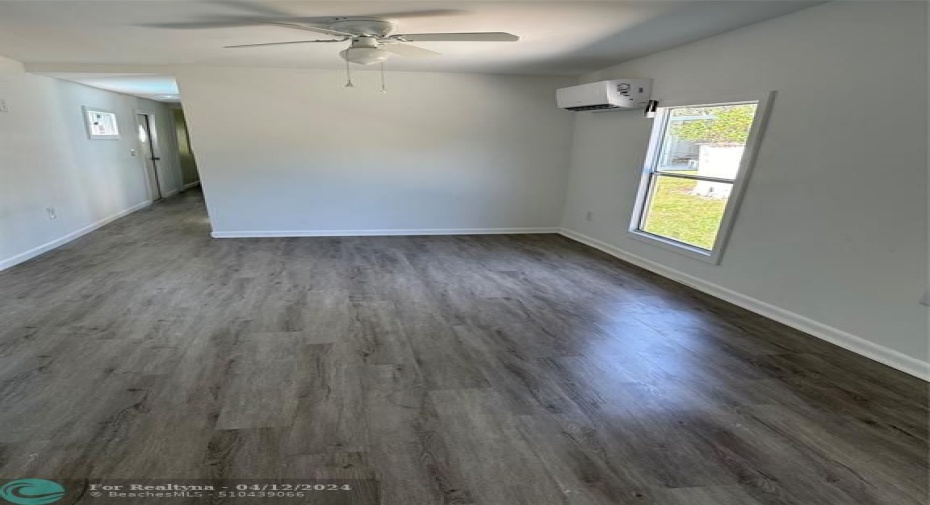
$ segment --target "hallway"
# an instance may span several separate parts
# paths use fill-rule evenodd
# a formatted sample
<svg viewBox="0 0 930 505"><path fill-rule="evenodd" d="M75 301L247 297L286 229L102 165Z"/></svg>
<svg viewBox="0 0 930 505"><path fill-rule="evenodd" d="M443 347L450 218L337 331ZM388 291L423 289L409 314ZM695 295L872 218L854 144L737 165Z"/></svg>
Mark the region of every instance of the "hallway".
<svg viewBox="0 0 930 505"><path fill-rule="evenodd" d="M927 402L924 382L555 235L230 239L211 239L200 192L191 191L131 215L45 255L0 273L0 460L3 477L90 478L302 478L378 480L382 502L389 505L642 504L652 505L873 504L921 504L927 491ZM369 481L352 500L332 503L372 504L376 486Z"/></svg>

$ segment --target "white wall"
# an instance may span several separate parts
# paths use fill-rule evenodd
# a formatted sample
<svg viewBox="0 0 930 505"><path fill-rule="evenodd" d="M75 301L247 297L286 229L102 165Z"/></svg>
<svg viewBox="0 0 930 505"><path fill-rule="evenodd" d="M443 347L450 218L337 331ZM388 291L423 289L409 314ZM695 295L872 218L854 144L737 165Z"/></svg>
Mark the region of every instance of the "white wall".
<svg viewBox="0 0 930 505"><path fill-rule="evenodd" d="M577 114L571 174L563 225L569 230L600 241L619 254L653 262L651 267L765 312L913 372L927 360L927 308L918 303L927 285L927 15L925 2L833 2L586 75L582 82L621 77L655 79L655 99L701 98L755 90L774 90L778 93L754 172L721 265L710 265L630 238L627 233L652 122L635 113ZM588 210L595 212L593 222L583 218Z"/></svg>
<svg viewBox="0 0 930 505"><path fill-rule="evenodd" d="M162 141L162 190L167 193L180 187L180 178L170 112L160 103L101 90L73 83L25 73L20 62L0 57L0 98L7 104L8 112L0 112L0 270L19 263L71 239L101 222L135 208L149 200L142 159L130 156L130 149L137 148L134 110L150 111L156 115ZM117 112L122 137L118 140L91 140L87 137L81 109L83 105L105 108ZM59 218L50 220L46 211L46 207L54 207Z"/></svg>
<svg viewBox="0 0 930 505"><path fill-rule="evenodd" d="M432 230L488 230L557 228L560 221L570 149L573 116L554 107L554 89L573 83L572 79L462 74L387 72L389 93L379 94L377 72L354 72L355 88L344 88L345 73L327 70L224 68L179 68L177 74L215 236L387 233Z"/></svg>

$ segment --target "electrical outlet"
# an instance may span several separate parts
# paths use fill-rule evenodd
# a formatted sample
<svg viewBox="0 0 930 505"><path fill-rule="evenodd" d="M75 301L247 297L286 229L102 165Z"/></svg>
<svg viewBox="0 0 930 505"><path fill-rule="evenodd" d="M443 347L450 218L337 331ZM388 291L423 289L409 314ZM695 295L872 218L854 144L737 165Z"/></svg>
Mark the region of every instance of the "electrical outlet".
<svg viewBox="0 0 930 505"><path fill-rule="evenodd" d="M9 108L7 103L5 99L0 99L0 113L5 113L9 112Z"/></svg>
<svg viewBox="0 0 930 505"><path fill-rule="evenodd" d="M591 211L587 211L585 216L585 220L591 222L589 221L593 221L593 212Z"/></svg>
<svg viewBox="0 0 930 505"><path fill-rule="evenodd" d="M46 207L46 211L50 220L54 220L58 218L57 213L54 207Z"/></svg>

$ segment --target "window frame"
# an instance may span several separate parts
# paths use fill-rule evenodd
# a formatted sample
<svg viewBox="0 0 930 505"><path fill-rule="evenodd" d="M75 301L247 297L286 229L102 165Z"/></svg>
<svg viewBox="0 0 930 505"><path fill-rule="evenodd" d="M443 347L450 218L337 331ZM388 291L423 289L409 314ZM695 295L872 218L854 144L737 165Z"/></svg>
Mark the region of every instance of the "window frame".
<svg viewBox="0 0 930 505"><path fill-rule="evenodd" d="M656 112L630 223L628 229L629 236L662 248L713 264L719 264L726 247L756 159L761 141L769 116L775 91L765 91L695 99L662 100ZM757 103L756 113L748 135L736 177L732 181L732 187L712 249L708 250L669 238L650 233L640 228L652 196L653 181L661 177L695 178L669 174L657 170L671 108L734 105L744 103ZM713 181L713 177L705 177L697 179Z"/></svg>

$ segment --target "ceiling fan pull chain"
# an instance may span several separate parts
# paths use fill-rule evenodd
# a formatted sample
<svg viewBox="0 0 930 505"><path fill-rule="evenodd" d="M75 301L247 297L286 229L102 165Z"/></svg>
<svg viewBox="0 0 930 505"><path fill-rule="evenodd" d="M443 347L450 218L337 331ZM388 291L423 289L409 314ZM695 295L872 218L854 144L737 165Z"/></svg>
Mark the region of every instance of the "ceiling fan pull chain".
<svg viewBox="0 0 930 505"><path fill-rule="evenodd" d="M385 84L385 78L384 65L383 61L380 65L381 88L380 92L383 94L387 93L386 87Z"/></svg>
<svg viewBox="0 0 930 505"><path fill-rule="evenodd" d="M346 49L346 57L345 59L346 63L346 67L347 81L345 85L346 88L353 88L354 86L351 79L350 63L348 57L351 47Z"/></svg>

